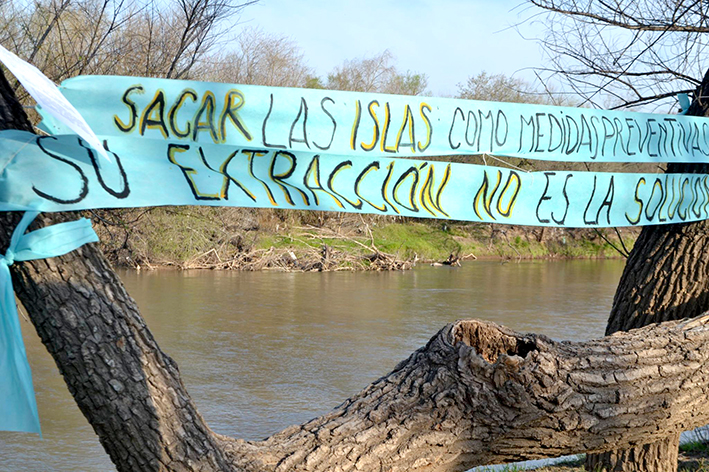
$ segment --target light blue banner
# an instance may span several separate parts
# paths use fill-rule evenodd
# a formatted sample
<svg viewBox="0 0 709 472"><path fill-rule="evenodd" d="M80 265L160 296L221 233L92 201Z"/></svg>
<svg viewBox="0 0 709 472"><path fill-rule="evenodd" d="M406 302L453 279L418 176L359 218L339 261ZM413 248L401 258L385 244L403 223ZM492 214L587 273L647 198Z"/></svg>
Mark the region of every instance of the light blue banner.
<svg viewBox="0 0 709 472"><path fill-rule="evenodd" d="M703 220L709 217L709 176L701 174L642 174L557 171L528 173L510 169L466 164L379 157L352 157L306 152L194 142L175 143L160 139L100 136L113 158L111 164L101 161L83 140L74 135L41 137L20 131L2 131L0 138L0 210L62 211L95 208L135 207L165 205L209 205L337 211L524 225L578 227L604 227L675 223Z"/></svg>
<svg viewBox="0 0 709 472"><path fill-rule="evenodd" d="M61 224L24 234L36 212L167 205L207 205L335 211L522 225L572 227L612 227L690 222L709 218L709 174L644 174L556 171L527 173L519 170L411 158L468 154L484 154L556 161L603 162L709 162L709 119L676 115L659 115L448 99L251 86L141 78L99 76L65 80L60 89L90 125L112 158L100 162L96 151L49 114L43 113L41 127L54 136L41 136L19 131L0 131L0 211L28 211L14 233L7 253L0 258L0 411L0 430L40 432L31 376L25 353L8 268L15 260L28 260L62 255L86 243L98 240L87 220Z"/></svg>
<svg viewBox="0 0 709 472"><path fill-rule="evenodd" d="M71 251L89 242L97 242L98 238L87 219L63 223L47 227L25 234L28 227L37 215L37 212L27 212L13 233L9 247L5 255L0 257L0 380L0 430L40 433L40 427L30 368L27 359L21 332L9 267L16 261L24 261L59 256Z"/></svg>
<svg viewBox="0 0 709 472"><path fill-rule="evenodd" d="M98 136L145 137L188 145L221 143L239 147L272 151L284 150L369 158L392 157L420 157L487 153L493 155L557 161L614 162L709 162L709 119L679 115L666 115L467 100L243 85L129 77L83 76L64 81L59 89L81 113ZM49 117L45 117L44 127L54 134L72 133Z"/></svg>

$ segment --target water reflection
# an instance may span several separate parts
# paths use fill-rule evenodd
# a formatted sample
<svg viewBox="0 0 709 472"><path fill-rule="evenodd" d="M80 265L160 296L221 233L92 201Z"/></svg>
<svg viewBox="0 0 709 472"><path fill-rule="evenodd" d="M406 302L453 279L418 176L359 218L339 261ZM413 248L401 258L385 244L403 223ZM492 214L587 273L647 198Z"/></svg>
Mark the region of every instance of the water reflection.
<svg viewBox="0 0 709 472"><path fill-rule="evenodd" d="M327 411L389 370L447 323L462 318L482 318L500 323L522 332L541 332L553 338L581 340L601 336L623 261L570 261L505 264L490 261L470 263L459 269L424 267L404 273L307 273L152 272L120 274L132 295L136 299L160 346L178 362L187 387L211 427L219 433L251 439L260 439L291 424L300 423ZM0 470L100 471L114 469L72 400L51 359L28 323L21 323L34 376L44 440L28 435L0 432Z"/></svg>

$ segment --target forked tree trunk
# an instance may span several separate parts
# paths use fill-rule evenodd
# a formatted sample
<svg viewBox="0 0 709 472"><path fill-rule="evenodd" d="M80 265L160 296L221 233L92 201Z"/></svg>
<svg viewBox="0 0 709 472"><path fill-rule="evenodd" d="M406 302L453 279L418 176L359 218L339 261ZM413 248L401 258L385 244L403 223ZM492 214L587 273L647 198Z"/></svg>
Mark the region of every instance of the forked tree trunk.
<svg viewBox="0 0 709 472"><path fill-rule="evenodd" d="M644 227L629 257L618 285L606 330L606 336L619 331L639 328L652 323L696 317L709 309L709 238L707 221L685 224L649 226ZM673 435L660 442L652 444L640 444L630 449L612 451L599 455L587 455L585 467L588 471L626 472L672 472L677 470L677 448L680 436ZM709 173L709 164L670 164L666 172L681 173ZM709 116L709 104L704 99L694 100L687 113L696 116ZM709 70L695 93L696 97L709 97Z"/></svg>
<svg viewBox="0 0 709 472"><path fill-rule="evenodd" d="M175 362L160 350L133 302L95 244L61 257L12 265L14 287L39 335L56 362L68 388L119 471L344 471L365 470L410 471L463 470L477 465L614 449L658 442L709 421L709 316L687 322L670 322L584 343L559 343L537 335L520 335L491 323L464 320L447 326L390 373L324 416L287 429L263 441L249 442L217 435L208 428L185 389ZM3 77L0 86L0 127L29 126L14 106ZM16 213L1 213L0 250L4 250L19 217ZM35 227L68 218L59 214L41 217Z"/></svg>

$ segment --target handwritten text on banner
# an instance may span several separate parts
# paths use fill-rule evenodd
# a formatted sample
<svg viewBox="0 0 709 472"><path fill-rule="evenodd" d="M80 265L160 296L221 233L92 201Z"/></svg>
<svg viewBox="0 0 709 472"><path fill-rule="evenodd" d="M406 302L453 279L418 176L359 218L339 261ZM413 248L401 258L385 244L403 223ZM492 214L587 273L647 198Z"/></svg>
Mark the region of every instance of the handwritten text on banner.
<svg viewBox="0 0 709 472"><path fill-rule="evenodd" d="M64 81L60 89L91 125L96 134L104 136L141 136L189 144L221 143L267 150L281 149L352 156L387 157L405 156L412 157L486 153L503 156L560 161L637 162L709 162L709 119L679 115L664 115L536 105L306 89L268 87L129 77L83 76ZM58 126L53 133L63 134Z"/></svg>
<svg viewBox="0 0 709 472"><path fill-rule="evenodd" d="M525 173L510 169L445 162L382 157L358 158L309 152L188 142L174 143L148 138L103 137L116 163L98 167L95 152L76 135L41 137L19 131L5 131L0 134L0 166L5 170L0 176L0 210L60 211L107 207L132 207L162 205L202 205L258 207L355 212L515 224L578 227L624 226L694 221L709 218L709 176L701 174L621 174L565 171Z"/></svg>

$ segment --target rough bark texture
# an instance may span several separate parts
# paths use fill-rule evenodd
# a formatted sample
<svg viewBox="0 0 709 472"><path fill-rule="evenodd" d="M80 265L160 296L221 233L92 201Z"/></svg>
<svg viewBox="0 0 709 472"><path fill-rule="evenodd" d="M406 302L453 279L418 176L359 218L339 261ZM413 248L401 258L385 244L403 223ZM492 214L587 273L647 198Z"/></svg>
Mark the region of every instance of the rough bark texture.
<svg viewBox="0 0 709 472"><path fill-rule="evenodd" d="M11 268L15 292L27 310L40 338L54 359L80 409L94 429L104 447L119 470L235 470L226 460L213 435L200 416L185 389L174 361L160 350L139 313L137 306L107 262L96 245L90 244L62 257L15 264ZM3 75L0 84L0 129L32 129L23 110ZM0 245L3 253L22 214L0 212ZM40 215L30 229L77 217L70 214Z"/></svg>
<svg viewBox="0 0 709 472"><path fill-rule="evenodd" d="M709 258L705 257L709 248L708 221L703 221L695 223L649 226L644 227L629 257L616 292L606 331L607 335L617 331L638 328L652 323L698 316L709 309ZM687 113L695 116L709 116L709 70L695 94L696 98ZM709 173L709 164L670 164L666 172Z"/></svg>
<svg viewBox="0 0 709 472"><path fill-rule="evenodd" d="M81 411L93 427L105 449L119 470L234 470L223 454L218 442L200 416L185 389L174 361L160 350L139 314L136 304L127 294L118 278L108 265L96 245L89 245L63 257L13 265L12 271L16 294L25 307L40 337L55 361ZM4 247L18 219L16 214L0 214ZM64 219L63 214L43 218L42 225Z"/></svg>
<svg viewBox="0 0 709 472"><path fill-rule="evenodd" d="M586 470L591 471L624 472L628 470L649 471L667 471L676 470L678 458L679 435L675 435L657 442L621 450L616 450L598 454L588 454L585 466Z"/></svg>
<svg viewBox="0 0 709 472"><path fill-rule="evenodd" d="M341 470L390 470L394 471L463 470L475 465L514 461L613 448L663 440L668 432L676 433L709 419L709 411L705 409L708 353L700 346L709 336L709 316L689 322L672 322L585 343L558 343L538 335L520 335L491 323L476 321L459 321L444 328L426 345L393 371L327 415L284 431L262 442L226 446L227 455L235 460L254 458L255 462L239 462L247 470L308 471Z"/></svg>
<svg viewBox="0 0 709 472"><path fill-rule="evenodd" d="M606 330L607 335L620 331L643 327L652 323L695 317L709 310L709 260L706 256L709 246L708 221L685 224L649 226L644 227L629 257L618 285ZM600 456L588 455L585 466L587 470L599 470L633 472L671 472L677 469L677 452L650 445L640 445L633 449L622 451L613 451ZM695 93L696 99L689 108L688 114L696 116L709 116L709 70ZM669 164L667 171L675 173L709 173L709 164ZM679 437L670 437L663 444L678 444Z"/></svg>
<svg viewBox="0 0 709 472"><path fill-rule="evenodd" d="M631 253L618 286L605 334L641 327L653 323L698 316L709 308L709 260L706 256L709 250L709 235L707 231L707 221L682 225L654 226L643 229Z"/></svg>
<svg viewBox="0 0 709 472"><path fill-rule="evenodd" d="M0 130L11 129L15 129L33 132L33 128L30 123L19 101L17 100L13 90L2 71L0 69Z"/></svg>
<svg viewBox="0 0 709 472"><path fill-rule="evenodd" d="M331 413L256 443L216 435L207 427L186 391L175 363L159 349L132 300L97 248L90 244L64 257L15 264L12 268L15 289L44 344L54 358L69 389L119 471L319 471L380 470L403 471L462 470L477 465L593 451L599 452L666 440L667 436L709 422L709 388L709 316L686 322L670 322L585 343L558 343L537 335L524 336L487 322L461 321L448 325L392 372L342 404ZM20 215L5 212L0 215L0 249L4 250ZM71 217L53 215L42 217L34 227ZM12 111L11 125L29 126ZM0 118L13 108L0 100ZM5 101L13 99L0 87Z"/></svg>

